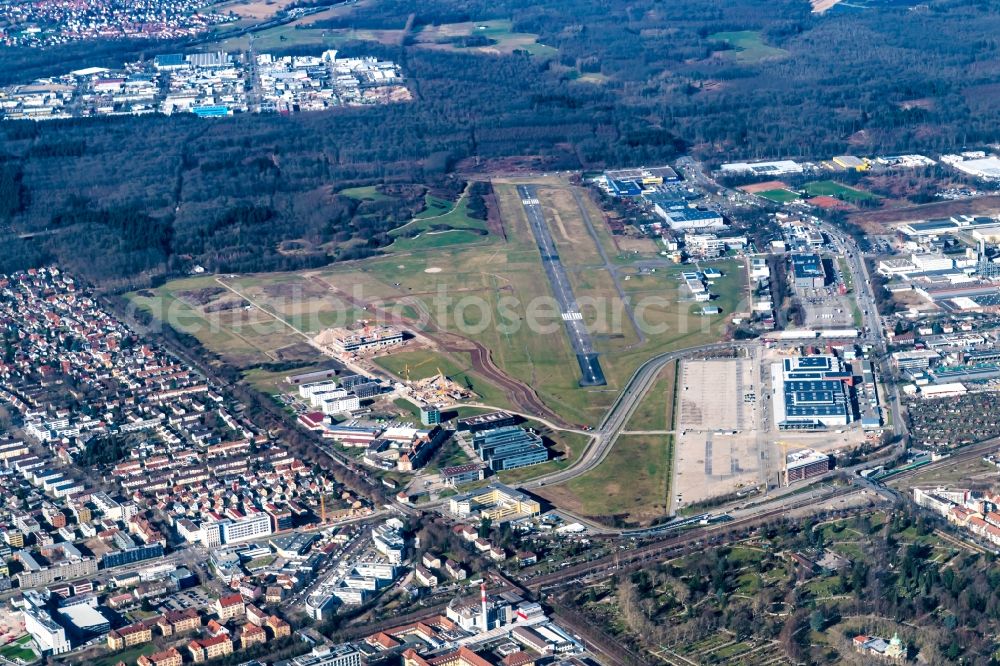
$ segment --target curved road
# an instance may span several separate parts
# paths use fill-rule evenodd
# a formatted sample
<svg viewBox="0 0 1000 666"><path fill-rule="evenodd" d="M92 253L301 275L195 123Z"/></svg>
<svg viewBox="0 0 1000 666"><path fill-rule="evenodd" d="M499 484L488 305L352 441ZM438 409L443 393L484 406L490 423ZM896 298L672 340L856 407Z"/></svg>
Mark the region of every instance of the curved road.
<svg viewBox="0 0 1000 666"><path fill-rule="evenodd" d="M541 487L550 484L563 482L583 474L599 465L607 456L625 425L638 405L652 386L661 370L672 361L708 352L733 350L750 347L755 342L725 342L704 345L663 353L648 360L635 371L595 432L592 440L578 460L563 470L519 484L520 489L529 489Z"/></svg>

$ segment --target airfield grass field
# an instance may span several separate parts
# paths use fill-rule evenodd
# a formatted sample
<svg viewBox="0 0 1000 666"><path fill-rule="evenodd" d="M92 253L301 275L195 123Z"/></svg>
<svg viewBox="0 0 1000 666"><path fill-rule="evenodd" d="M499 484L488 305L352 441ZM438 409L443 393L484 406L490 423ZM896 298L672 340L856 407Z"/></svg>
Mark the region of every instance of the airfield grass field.
<svg viewBox="0 0 1000 666"><path fill-rule="evenodd" d="M635 409L628 422L626 430L631 431L663 431L672 429L674 420L674 408L676 395L678 362L674 360L661 370L655 382L647 394Z"/></svg>
<svg viewBox="0 0 1000 666"><path fill-rule="evenodd" d="M843 185L834 181L826 180L807 183L803 188L808 195L813 196L832 196L838 199L854 204L865 201L873 201L879 198L874 194Z"/></svg>
<svg viewBox="0 0 1000 666"><path fill-rule="evenodd" d="M358 200L383 201L392 199L392 197L381 192L379 192L375 186L360 186L358 187L346 188L339 191L338 194L347 197Z"/></svg>
<svg viewBox="0 0 1000 666"><path fill-rule="evenodd" d="M621 435L602 463L588 473L560 485L545 487L536 492L553 503L574 513L604 522L609 522L616 518L632 523L645 523L665 515L668 509L668 499L672 437L668 435Z"/></svg>
<svg viewBox="0 0 1000 666"><path fill-rule="evenodd" d="M757 31L745 30L741 31L718 32L709 36L709 40L726 42L733 47L733 51L723 52L727 57L731 57L739 62L748 63L756 63L763 60L784 57L789 54L786 50L770 46L764 43L761 33Z"/></svg>
<svg viewBox="0 0 1000 666"><path fill-rule="evenodd" d="M193 322L190 331L208 348L242 368L295 358L305 364L323 361L305 339L328 327L349 325L362 319L376 320L385 310L410 320L413 330L456 334L489 348L494 364L510 376L533 388L548 406L572 423L596 425L637 367L656 354L721 339L744 294L745 272L737 260L713 262L723 273L710 287L721 315L700 316L702 303L694 303L678 276L684 267L665 264L654 273L615 264L647 338L642 345L607 270L602 263L567 182L551 177L538 180L539 197L598 352L609 384L605 387L579 387L579 367L567 339L561 315L554 301L514 182L494 182L507 241L478 229L398 239L379 257L300 272L230 276L202 276L173 281L158 288L131 294L132 301L159 317L165 313L170 321ZM420 366L426 373L440 365L447 375L470 384L485 404L508 406L507 394L475 373L469 354L433 349L440 359ZM429 202L437 214L419 218L410 224L485 224L467 217L462 199L455 204L443 201ZM616 251L599 209L583 194L599 239L611 258ZM420 361L397 352L377 361L397 376L408 362L412 369ZM354 188L346 195L367 198L379 194L371 188ZM254 373L251 380L265 387L273 378ZM468 242L449 243L461 233L475 234ZM229 286L251 303L224 287Z"/></svg>

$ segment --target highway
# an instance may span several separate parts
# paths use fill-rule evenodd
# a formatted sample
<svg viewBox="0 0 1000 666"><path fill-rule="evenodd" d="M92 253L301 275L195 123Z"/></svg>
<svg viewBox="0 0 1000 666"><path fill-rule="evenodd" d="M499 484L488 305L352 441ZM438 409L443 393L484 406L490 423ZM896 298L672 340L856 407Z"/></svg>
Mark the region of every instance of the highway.
<svg viewBox="0 0 1000 666"><path fill-rule="evenodd" d="M606 385L606 380L593 344L572 289L569 279L563 266L539 201L536 188L530 185L518 185L517 190L522 202L528 222L537 243L543 264L555 298L559 304L562 316L572 349L576 355L582 374L580 386L599 386Z"/></svg>

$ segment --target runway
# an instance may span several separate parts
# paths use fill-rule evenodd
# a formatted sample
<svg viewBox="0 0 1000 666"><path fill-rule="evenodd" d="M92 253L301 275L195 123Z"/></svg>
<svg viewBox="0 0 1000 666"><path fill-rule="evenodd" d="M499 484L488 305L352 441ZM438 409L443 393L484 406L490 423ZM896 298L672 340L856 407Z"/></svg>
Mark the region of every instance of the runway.
<svg viewBox="0 0 1000 666"><path fill-rule="evenodd" d="M607 383L591 338L584 321L565 270L562 264L538 199L535 186L519 185L517 189L531 229L539 249L544 267L554 295L560 307L565 327L581 370L580 386L601 386Z"/></svg>

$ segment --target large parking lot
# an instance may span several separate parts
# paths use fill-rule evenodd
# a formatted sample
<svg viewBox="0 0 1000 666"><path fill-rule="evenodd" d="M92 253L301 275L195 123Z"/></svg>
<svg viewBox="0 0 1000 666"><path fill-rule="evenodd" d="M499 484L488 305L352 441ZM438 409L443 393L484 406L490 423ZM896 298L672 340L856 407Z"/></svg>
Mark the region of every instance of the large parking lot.
<svg viewBox="0 0 1000 666"><path fill-rule="evenodd" d="M754 369L751 361L743 359L710 359L708 360L684 361L681 365L681 390L679 394L679 428L691 430L747 430L756 427L756 404L758 388L754 378Z"/></svg>
<svg viewBox="0 0 1000 666"><path fill-rule="evenodd" d="M750 359L711 359L685 361L681 363L679 402L672 491L674 508L735 492L742 488L756 486L761 482L760 456L757 430L759 421L758 397L760 387L754 361Z"/></svg>
<svg viewBox="0 0 1000 666"><path fill-rule="evenodd" d="M833 286L818 288L796 288L796 293L805 311L804 327L817 329L830 328L849 328L854 326L852 307L848 296L841 296Z"/></svg>
<svg viewBox="0 0 1000 666"><path fill-rule="evenodd" d="M160 605L158 610L161 612L172 611L183 611L189 608L202 608L207 606L215 600L200 589L191 589L178 592L166 598Z"/></svg>

